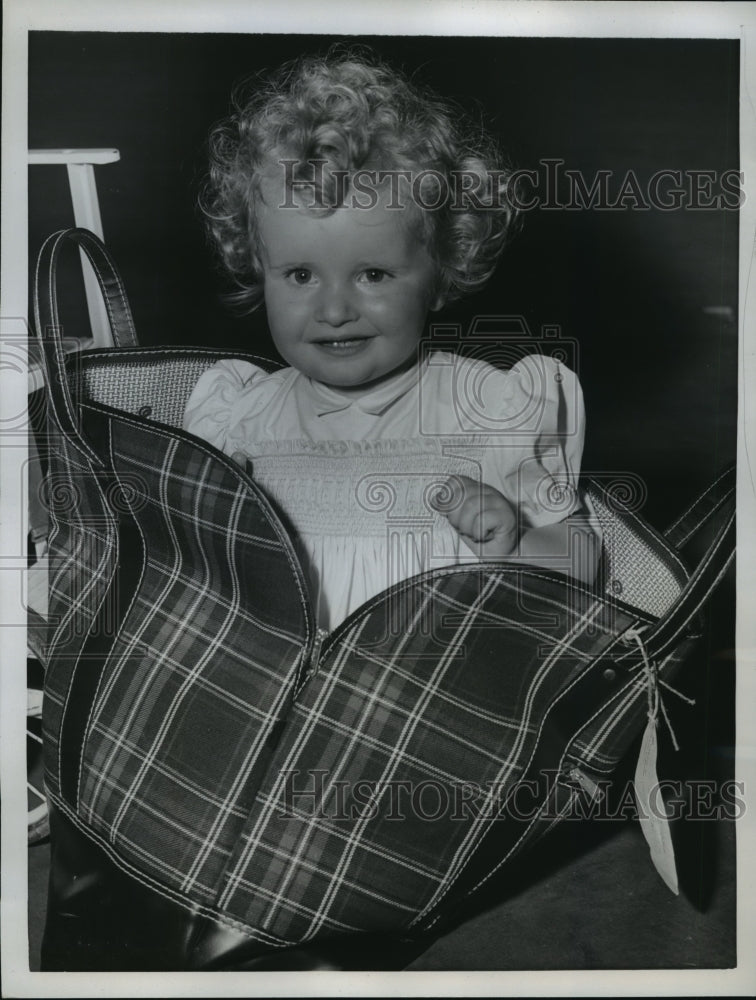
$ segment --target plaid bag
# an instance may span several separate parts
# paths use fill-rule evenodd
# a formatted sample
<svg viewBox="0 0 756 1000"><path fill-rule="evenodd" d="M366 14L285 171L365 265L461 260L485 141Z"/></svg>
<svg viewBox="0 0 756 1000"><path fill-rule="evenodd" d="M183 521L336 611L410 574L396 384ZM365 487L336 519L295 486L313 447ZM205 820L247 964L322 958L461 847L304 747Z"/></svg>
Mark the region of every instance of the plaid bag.
<svg viewBox="0 0 756 1000"><path fill-rule="evenodd" d="M429 571L372 598L321 642L316 636L304 576L287 530L254 480L225 455L181 430L184 405L199 375L219 358L244 355L207 349L138 348L119 276L102 243L83 229L54 233L41 250L37 272L37 324L46 360L50 419L49 476L51 577L44 714L45 781L52 808L53 865L43 968L250 968L273 952L327 943L358 932L409 939L437 929L496 871L520 852L612 771L644 724L651 680L671 677L696 636L697 613L729 565L733 550L734 476L727 473L662 537L597 484L585 484L605 537L599 584L592 589L552 572L502 561ZM57 258L66 242L83 248L99 275L118 347L63 357L55 291ZM702 525L714 520L719 530L701 562L689 573L675 550ZM534 797L526 816L512 809L523 787Z"/></svg>

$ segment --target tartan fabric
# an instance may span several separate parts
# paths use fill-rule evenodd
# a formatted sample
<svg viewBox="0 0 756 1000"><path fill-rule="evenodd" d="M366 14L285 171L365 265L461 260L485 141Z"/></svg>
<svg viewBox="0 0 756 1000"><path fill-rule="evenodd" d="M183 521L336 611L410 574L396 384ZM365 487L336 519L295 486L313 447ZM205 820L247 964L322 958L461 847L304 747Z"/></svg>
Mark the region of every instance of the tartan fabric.
<svg viewBox="0 0 756 1000"><path fill-rule="evenodd" d="M219 903L241 921L291 944L325 934L407 928L422 920L457 879L532 756L546 712L564 690L615 638L605 604L578 587L565 602L564 586L550 578L510 571L437 571L401 589L396 631L386 627L393 614L384 598L353 619L326 652L316 673L297 699L224 880Z"/></svg>
<svg viewBox="0 0 756 1000"><path fill-rule="evenodd" d="M606 777L612 773L636 736L646 716L647 682L642 666L643 662L636 648L628 648L624 657L633 664L632 676L624 686L586 723L567 749L566 755L596 774ZM691 635L676 647L674 651L657 666L657 677L663 681L670 680L688 655L699 635Z"/></svg>
<svg viewBox="0 0 756 1000"><path fill-rule="evenodd" d="M78 805L79 816L118 850L122 857L199 902L209 902L250 807L259 776L268 761L271 732L286 712L301 667L308 634L301 579L294 570L291 553L264 500L201 446L122 419L110 421L111 466L132 490L127 496L143 550L126 555L142 561L139 582L108 655L106 667L89 715L83 753Z"/></svg>
<svg viewBox="0 0 756 1000"><path fill-rule="evenodd" d="M108 617L103 605L116 571L117 549L117 520L108 501L107 484L85 456L63 435L53 417L50 421L48 432L50 444L47 490L50 523L48 616L45 631L43 662L47 663L44 704L45 725L44 758L46 787L51 794L60 794L60 752L59 739L73 672L80 662L87 666L85 647L99 617Z"/></svg>
<svg viewBox="0 0 756 1000"><path fill-rule="evenodd" d="M660 619L679 595L687 578L687 574L675 550L647 524L628 511L594 485L589 485L588 494L602 526L603 563L602 572L604 586L608 594L615 595L617 601ZM610 774L622 758L638 732L646 711L646 680L637 646L630 644L619 658L633 664L632 676L584 727L568 749L567 755L596 774ZM658 677L663 680L671 678L690 651L693 639L682 643L658 666Z"/></svg>
<svg viewBox="0 0 756 1000"><path fill-rule="evenodd" d="M655 536L596 493L593 499L605 530L621 541L607 552L607 586L623 581L622 601L610 600L555 575L492 566L431 571L369 602L328 638L316 670L310 665L311 617L291 542L269 503L250 479L214 448L166 425L179 425L185 401L199 373L223 353L158 349L84 354L70 379L104 469L98 470L66 440L54 455L53 472L75 497L58 517L52 548L58 567L51 590L51 613L61 622L51 641L45 704L47 782L51 797L138 879L239 929L268 948L346 931L411 929L425 924L463 880L468 866L510 796L542 741L544 720L577 678L588 672L630 625L651 623L684 580L680 566ZM631 674L570 723L553 766L575 759L601 772L619 756L646 709L637 649L621 647ZM77 734L69 722L78 674L90 668L100 670ZM63 787L61 772L72 749L81 755L74 795ZM637 610L630 605L643 576L652 602ZM85 646L100 628L99 661L90 663ZM111 626L97 624L105 607Z"/></svg>

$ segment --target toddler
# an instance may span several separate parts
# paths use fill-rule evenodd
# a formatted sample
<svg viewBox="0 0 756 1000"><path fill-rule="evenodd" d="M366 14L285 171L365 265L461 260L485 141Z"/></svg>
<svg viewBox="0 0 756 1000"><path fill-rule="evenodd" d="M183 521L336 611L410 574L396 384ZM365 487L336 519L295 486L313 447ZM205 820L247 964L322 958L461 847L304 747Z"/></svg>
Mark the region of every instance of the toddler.
<svg viewBox="0 0 756 1000"><path fill-rule="evenodd" d="M592 580L599 542L589 514L578 509L576 490L583 440L582 398L576 377L564 366L542 355L525 356L505 371L486 360L433 350L424 333L429 313L482 286L491 275L516 222L507 189L509 178L491 141L461 127L459 113L370 57L346 53L304 58L285 67L214 130L211 139L211 174L203 204L218 251L236 284L235 300L251 309L264 302L273 343L289 366L269 374L244 360L222 361L201 376L186 407L185 428L247 465L292 532L309 577L319 627L332 630L365 601L399 581L426 570L488 559L515 558Z"/></svg>

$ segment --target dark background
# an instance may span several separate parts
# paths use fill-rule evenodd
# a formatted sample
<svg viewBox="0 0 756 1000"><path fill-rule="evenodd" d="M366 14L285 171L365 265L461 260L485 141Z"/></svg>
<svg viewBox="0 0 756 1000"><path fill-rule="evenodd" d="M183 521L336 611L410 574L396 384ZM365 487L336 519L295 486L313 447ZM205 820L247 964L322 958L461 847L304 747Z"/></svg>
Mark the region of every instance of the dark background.
<svg viewBox="0 0 756 1000"><path fill-rule="evenodd" d="M596 475L632 474L648 490L642 514L661 528L736 455L738 216L731 210L531 211L486 291L433 318L467 325L475 315L522 315L535 335L548 323L577 345L575 365L583 383L588 421L583 470ZM142 343L203 344L271 352L264 312L241 318L226 311L219 297L225 286L215 267L195 204L204 169L208 126L228 112L231 86L242 77L337 40L323 36L42 33L29 35L29 147L117 147L122 161L96 169L105 238L124 276ZM591 179L598 170L612 170L614 189L629 168L644 182L657 170L738 170L739 42L723 40L527 39L377 37L358 39L461 105L499 135L515 167L532 168L552 156ZM508 884L508 901L476 918L439 944L417 968L560 968L717 967L735 964L734 826L730 824L679 824L677 849L685 899L671 897L654 872L635 824L617 832L615 824L573 829L523 863L520 883ZM695 709L665 695L683 752L675 755L661 732L660 778L726 778L732 774L734 731L734 585L731 578L715 598L706 641L694 658L685 690L696 697ZM29 192L30 267L46 235L73 222L66 173L63 167L32 167ZM69 256L70 281L63 281L62 317L69 333L88 334L75 253ZM630 753L617 781L631 779L635 758Z"/></svg>
<svg viewBox="0 0 756 1000"><path fill-rule="evenodd" d="M433 318L468 324L473 315L521 314L536 336L543 324L560 325L563 337L577 341L577 368L584 386L588 423L584 468L588 473L629 471L647 484L646 516L660 527L735 454L737 346L737 212L682 208L675 211L536 210L525 213L525 226L485 291ZM219 297L225 286L214 265L195 204L205 165L205 139L210 124L227 114L233 82L305 51L322 50L337 39L326 36L133 34L40 32L29 34L29 147L117 147L122 161L96 169L105 237L123 272L142 343L213 344L271 353L263 311L241 319L227 312ZM723 40L422 38L356 38L465 108L499 136L515 167L536 168L542 158L557 157L590 180L598 170L611 170L614 192L629 168L644 182L658 169L725 171L738 168L738 42ZM46 234L73 223L64 167L30 168L30 255L33 260ZM63 301L62 316L71 326L80 314L74 293ZM729 307L732 319L703 311L711 306Z"/></svg>

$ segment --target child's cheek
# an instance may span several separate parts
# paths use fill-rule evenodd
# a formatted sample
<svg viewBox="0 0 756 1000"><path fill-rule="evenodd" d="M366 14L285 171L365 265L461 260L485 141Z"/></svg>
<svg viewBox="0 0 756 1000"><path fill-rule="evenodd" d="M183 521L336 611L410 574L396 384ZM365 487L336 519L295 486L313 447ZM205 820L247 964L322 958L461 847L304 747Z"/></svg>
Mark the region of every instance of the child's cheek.
<svg viewBox="0 0 756 1000"><path fill-rule="evenodd" d="M284 319L289 315L302 311L307 300L300 290L285 284L270 281L265 288L265 302L269 314L273 314L280 319Z"/></svg>

